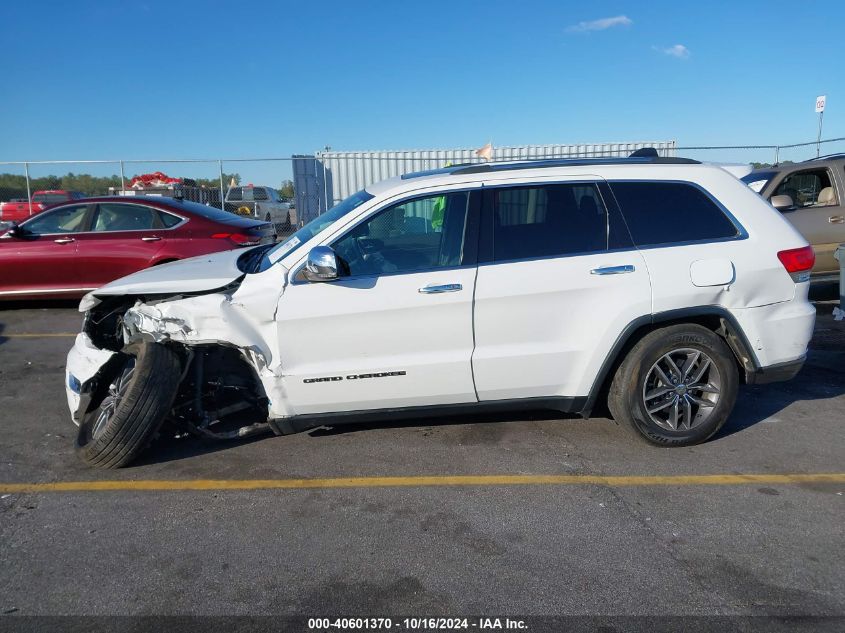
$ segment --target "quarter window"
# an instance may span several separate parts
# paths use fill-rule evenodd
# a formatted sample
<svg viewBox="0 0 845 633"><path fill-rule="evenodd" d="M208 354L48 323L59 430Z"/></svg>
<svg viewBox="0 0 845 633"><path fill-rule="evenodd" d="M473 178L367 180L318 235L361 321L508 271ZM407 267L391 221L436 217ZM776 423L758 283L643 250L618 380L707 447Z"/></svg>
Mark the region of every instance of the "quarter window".
<svg viewBox="0 0 845 633"><path fill-rule="evenodd" d="M537 187L498 188L493 190L493 260L497 261L556 256L601 251L607 250L607 213L596 185L589 184L559 184Z"/></svg>
<svg viewBox="0 0 845 633"><path fill-rule="evenodd" d="M158 213L160 221L165 228L170 228L181 222L182 218L162 211L159 211Z"/></svg>
<svg viewBox="0 0 845 633"><path fill-rule="evenodd" d="M82 228L82 224L87 210L87 205L73 205L41 213L30 221L26 222L21 226L28 232L34 234L52 234L77 232Z"/></svg>
<svg viewBox="0 0 845 633"><path fill-rule="evenodd" d="M460 265L462 253L469 195L466 191L425 197L402 202L388 207L354 228L331 246L348 267L350 275L376 275L455 266Z"/></svg>
<svg viewBox="0 0 845 633"><path fill-rule="evenodd" d="M738 229L713 200L704 192L691 184L662 182L622 182L610 183L636 246L643 246L724 239L738 236Z"/></svg>
<svg viewBox="0 0 845 633"><path fill-rule="evenodd" d="M832 185L830 174L827 169L817 169L798 172L789 175L779 184L773 195L788 195L792 201L792 206L797 208L837 205L835 191Z"/></svg>
<svg viewBox="0 0 845 633"><path fill-rule="evenodd" d="M118 203L100 203L98 207L91 230L98 232L152 230L156 225L156 212L151 208L141 205Z"/></svg>

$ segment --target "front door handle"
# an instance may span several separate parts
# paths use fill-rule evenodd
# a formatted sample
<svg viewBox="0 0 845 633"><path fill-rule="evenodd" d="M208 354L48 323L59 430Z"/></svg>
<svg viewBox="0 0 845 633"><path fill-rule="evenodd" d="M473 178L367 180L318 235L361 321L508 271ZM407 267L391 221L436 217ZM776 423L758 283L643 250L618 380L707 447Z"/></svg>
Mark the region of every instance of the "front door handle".
<svg viewBox="0 0 845 633"><path fill-rule="evenodd" d="M73 238L59 238L54 240L55 243L60 244L66 244L71 243L75 241Z"/></svg>
<svg viewBox="0 0 845 633"><path fill-rule="evenodd" d="M157 236L146 236L141 238L142 241L149 242L158 241L163 239Z"/></svg>
<svg viewBox="0 0 845 633"><path fill-rule="evenodd" d="M845 223L845 216L830 216L828 219L829 223L834 224L840 224Z"/></svg>
<svg viewBox="0 0 845 633"><path fill-rule="evenodd" d="M591 270L590 273L594 275L611 275L631 273L635 272L635 266L631 265L621 265L617 266L600 267Z"/></svg>
<svg viewBox="0 0 845 633"><path fill-rule="evenodd" d="M419 288L418 292L425 294L434 294L450 292L454 292L462 290L462 284L445 284L443 285L430 285Z"/></svg>

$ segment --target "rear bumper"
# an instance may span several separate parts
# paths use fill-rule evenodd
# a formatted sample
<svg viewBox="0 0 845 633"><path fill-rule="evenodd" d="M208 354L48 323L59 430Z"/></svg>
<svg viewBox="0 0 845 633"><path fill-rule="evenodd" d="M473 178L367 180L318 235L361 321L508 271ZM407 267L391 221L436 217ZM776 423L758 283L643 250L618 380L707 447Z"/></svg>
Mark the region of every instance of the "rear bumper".
<svg viewBox="0 0 845 633"><path fill-rule="evenodd" d="M807 356L802 356L801 358L761 368L751 373L746 374L746 382L749 384L764 384L787 381L793 379L800 371L804 365Z"/></svg>

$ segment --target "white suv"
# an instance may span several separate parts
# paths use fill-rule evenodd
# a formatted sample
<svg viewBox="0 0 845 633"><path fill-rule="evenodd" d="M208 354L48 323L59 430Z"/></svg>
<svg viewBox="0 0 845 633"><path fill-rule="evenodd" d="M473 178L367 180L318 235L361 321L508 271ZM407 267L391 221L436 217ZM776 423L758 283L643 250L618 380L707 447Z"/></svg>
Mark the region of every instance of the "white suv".
<svg viewBox="0 0 845 633"><path fill-rule="evenodd" d="M67 360L67 393L72 416L79 427L78 451L87 464L116 467L130 462L165 421L205 437L234 438L271 429L280 434L316 426L383 417L390 419L456 412L547 408L586 416L605 400L615 421L653 443L679 446L704 441L719 430L732 411L740 382L788 380L802 368L816 313L806 298L814 255L804 238L767 203L724 169L684 159L631 158L603 160L569 160L457 166L389 179L351 196L277 245L215 254L156 267L108 284L82 299L85 323Z"/></svg>

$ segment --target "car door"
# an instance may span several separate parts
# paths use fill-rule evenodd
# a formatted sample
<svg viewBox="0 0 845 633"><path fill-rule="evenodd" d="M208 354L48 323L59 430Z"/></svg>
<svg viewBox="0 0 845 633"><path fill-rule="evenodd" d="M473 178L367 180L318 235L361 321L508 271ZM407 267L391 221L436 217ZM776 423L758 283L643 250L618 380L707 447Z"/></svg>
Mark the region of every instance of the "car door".
<svg viewBox="0 0 845 633"><path fill-rule="evenodd" d="M5 233L0 241L0 294L8 295L45 294L63 295L76 293L82 285L79 275L77 253L78 235L87 220L88 204L76 204L45 211L22 223L15 237Z"/></svg>
<svg viewBox="0 0 845 633"><path fill-rule="evenodd" d="M633 246L615 206L605 204L610 195L607 185L594 175L568 179L542 180L524 184L503 180L485 182L478 274L476 283L474 320L475 342L472 364L479 401L490 401L529 398L553 399L562 409L579 410L609 350L628 323L651 312L651 291L648 272L640 253Z"/></svg>
<svg viewBox="0 0 845 633"><path fill-rule="evenodd" d="M89 229L77 236L78 244L79 275L83 283L91 287L97 287L147 267L154 261L156 254L165 246L167 234L156 209L145 204L122 202L101 202L95 205Z"/></svg>
<svg viewBox="0 0 845 633"><path fill-rule="evenodd" d="M780 211L812 245L817 258L812 273L817 274L831 274L839 271L839 264L833 256L839 243L845 243L845 211L841 181L838 173L836 177L828 167L817 167L794 171L782 175L772 183L769 200L776 195L788 195L793 202L793 206Z"/></svg>
<svg viewBox="0 0 845 633"><path fill-rule="evenodd" d="M280 359L284 370L285 388L293 409L299 414L476 402L471 365L473 344L472 317L477 237L478 193L465 189L419 195L396 201L378 210L329 243L346 269L346 275L330 283L307 283L297 267L278 307L277 320Z"/></svg>

